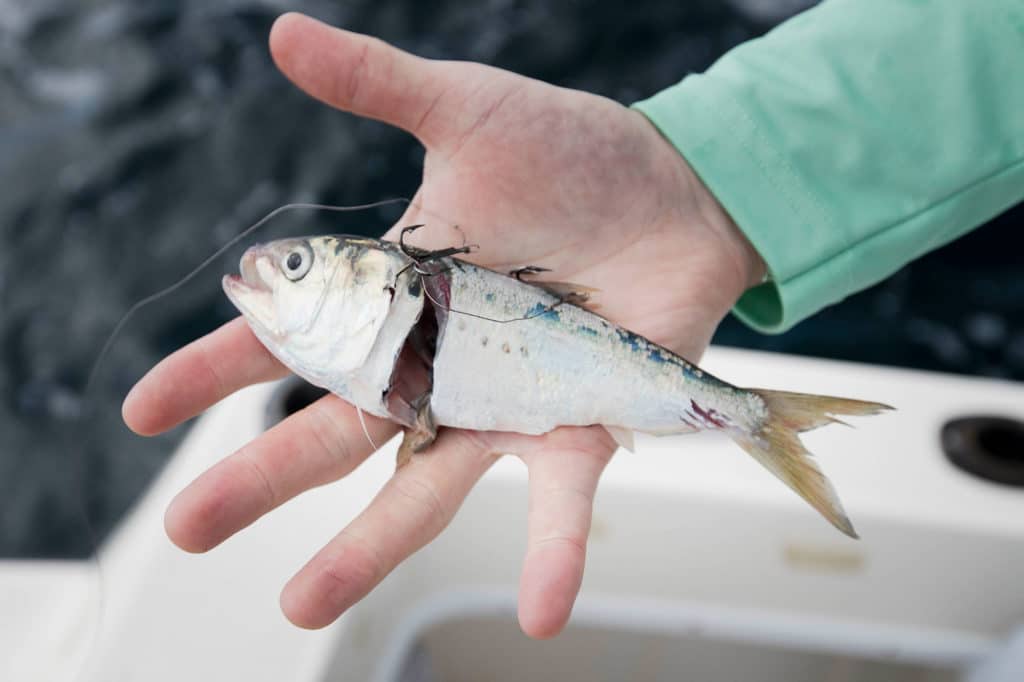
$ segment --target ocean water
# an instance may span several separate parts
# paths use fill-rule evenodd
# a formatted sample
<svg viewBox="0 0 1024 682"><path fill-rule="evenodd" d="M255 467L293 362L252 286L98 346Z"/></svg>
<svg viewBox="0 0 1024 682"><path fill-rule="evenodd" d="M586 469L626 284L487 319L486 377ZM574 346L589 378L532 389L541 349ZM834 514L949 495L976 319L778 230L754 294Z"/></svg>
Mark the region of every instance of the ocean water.
<svg viewBox="0 0 1024 682"><path fill-rule="evenodd" d="M82 393L89 367L116 321L134 301L178 279L236 233L279 204L300 200L347 205L414 193L421 170L423 150L404 133L325 108L296 90L272 67L265 38L273 19L284 10L298 9L335 24L374 34L420 55L481 61L569 87L586 89L628 104L669 85L812 2L801 0L633 0L629 2L506 0L436 2L223 0L0 0L0 426L0 556L86 556L161 468L184 429L156 439L138 439L121 424L118 405L131 384L162 356L233 316L233 309L220 292L219 276L237 263L237 250L169 299L135 317L118 338L90 395ZM1024 379L1023 210L1018 206L967 237L910 265L880 285L852 297L781 336L761 336L728 319L715 339L720 343L961 373ZM260 238L321 231L381 234L398 215L394 209L355 214L288 215L260 233Z"/></svg>

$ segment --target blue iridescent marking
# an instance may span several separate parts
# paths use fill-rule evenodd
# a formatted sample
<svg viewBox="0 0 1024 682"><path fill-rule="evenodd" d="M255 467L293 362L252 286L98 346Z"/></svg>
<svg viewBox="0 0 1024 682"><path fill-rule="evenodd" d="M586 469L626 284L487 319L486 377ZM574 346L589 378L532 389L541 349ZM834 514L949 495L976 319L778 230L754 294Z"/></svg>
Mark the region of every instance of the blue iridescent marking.
<svg viewBox="0 0 1024 682"><path fill-rule="evenodd" d="M674 358L665 357L659 349L655 348L651 348L648 353L649 359L659 364L663 364L667 362L673 362Z"/></svg>
<svg viewBox="0 0 1024 682"><path fill-rule="evenodd" d="M526 312L525 317L530 318L540 317L552 321L560 321L560 315L557 310L538 302Z"/></svg>
<svg viewBox="0 0 1024 682"><path fill-rule="evenodd" d="M640 352L644 350L648 347L648 342L642 337L627 330L620 329L616 329L616 332L622 342L629 346L635 352Z"/></svg>
<svg viewBox="0 0 1024 682"><path fill-rule="evenodd" d="M684 374L693 379L708 381L695 374L693 366L681 358L653 343L645 338L627 330L615 329L621 343L627 344L634 353L646 353L647 359L657 364L670 364L680 368Z"/></svg>

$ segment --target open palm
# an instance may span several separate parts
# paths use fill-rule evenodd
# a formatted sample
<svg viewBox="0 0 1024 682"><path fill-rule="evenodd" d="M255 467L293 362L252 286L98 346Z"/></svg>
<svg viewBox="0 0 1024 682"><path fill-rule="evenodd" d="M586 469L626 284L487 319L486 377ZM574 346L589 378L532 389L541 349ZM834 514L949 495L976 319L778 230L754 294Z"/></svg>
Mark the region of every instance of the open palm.
<svg viewBox="0 0 1024 682"><path fill-rule="evenodd" d="M331 28L299 15L284 15L273 28L270 47L279 66L300 88L335 107L391 123L417 136L427 149L423 182L400 225L425 223L415 236L417 245L436 249L467 241L481 246L469 259L501 271L531 264L551 269L551 278L595 287L601 314L695 360L722 317L764 266L682 158L641 115L607 99L552 86L479 64L422 60L368 37ZM365 595L399 563L433 538L446 526L473 485L500 454L516 454L530 470L529 544L521 580L519 619L526 634L551 637L564 627L581 583L594 491L615 445L603 427L573 427L536 437L444 429L433 447L395 474L367 509L326 546L286 585L280 601L288 618L302 627L324 627ZM178 495L167 511L166 530L173 541L187 551L206 551L300 492L345 476L373 452L350 405L331 394L290 417L209 470ZM134 388L123 406L126 423L139 433L152 434L170 428L246 385L281 377L288 372L258 342L240 318L165 359ZM369 417L370 435L380 443L396 431L392 424Z"/></svg>

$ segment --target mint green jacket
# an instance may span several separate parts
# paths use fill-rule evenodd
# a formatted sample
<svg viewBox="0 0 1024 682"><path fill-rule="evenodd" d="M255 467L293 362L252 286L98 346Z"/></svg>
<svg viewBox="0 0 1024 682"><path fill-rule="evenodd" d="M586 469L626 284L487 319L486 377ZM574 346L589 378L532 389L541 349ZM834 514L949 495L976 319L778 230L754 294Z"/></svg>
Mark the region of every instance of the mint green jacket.
<svg viewBox="0 0 1024 682"><path fill-rule="evenodd" d="M828 0L761 37L733 49L702 75L694 75L636 105L680 151L766 261L771 280L744 294L733 312L750 325L765 332L782 332L814 312L886 277L907 262L963 234L1024 198L1024 0Z"/></svg>

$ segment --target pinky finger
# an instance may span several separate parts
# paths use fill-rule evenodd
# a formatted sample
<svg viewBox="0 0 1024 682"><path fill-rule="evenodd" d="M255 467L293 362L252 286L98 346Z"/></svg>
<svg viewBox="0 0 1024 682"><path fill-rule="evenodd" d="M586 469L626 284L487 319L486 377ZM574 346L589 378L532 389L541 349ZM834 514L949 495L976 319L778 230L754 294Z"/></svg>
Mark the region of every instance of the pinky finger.
<svg viewBox="0 0 1024 682"><path fill-rule="evenodd" d="M588 449L550 450L530 462L528 530L528 544L521 577L518 614L521 627L528 636L541 639L556 636L567 623L582 582L586 553L586 546L591 524L593 501L599 478L614 450L611 445L601 444Z"/></svg>

